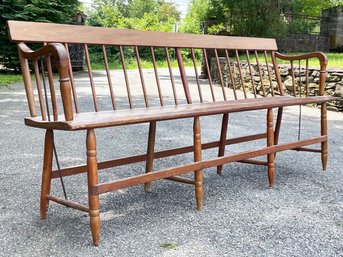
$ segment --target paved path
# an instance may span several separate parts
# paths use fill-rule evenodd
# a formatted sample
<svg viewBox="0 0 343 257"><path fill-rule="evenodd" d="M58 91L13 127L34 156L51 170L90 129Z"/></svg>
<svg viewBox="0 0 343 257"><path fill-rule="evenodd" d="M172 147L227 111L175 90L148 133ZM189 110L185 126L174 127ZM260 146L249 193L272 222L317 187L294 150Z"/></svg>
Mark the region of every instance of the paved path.
<svg viewBox="0 0 343 257"><path fill-rule="evenodd" d="M49 217L46 221L39 220L39 202L43 131L24 126L23 118L28 115L24 91L21 84L0 89L0 136L1 140L0 155L0 256L169 256L236 256L343 256L343 113L329 112L329 163L327 172L321 172L320 155L312 153L285 152L277 155L275 189L268 189L266 168L237 163L225 165L223 176L218 176L213 168L205 170L204 185L204 209L200 212L195 210L194 192L191 186L165 181L154 182L152 193L144 193L141 186L118 191L101 196L102 239L99 247L92 247L87 215L52 203L49 210ZM98 155L100 160L143 152L146 146L147 124L119 128L105 129L97 132L99 146ZM157 150L192 143L192 120L160 122L157 131ZM68 133L58 132L55 136L62 166L83 163L85 158L85 132ZM265 112L252 112L248 114L232 114L229 130L232 136L242 136L248 130L264 131ZM82 203L87 204L86 175L82 174L73 178L64 178L69 198L78 200ZM202 130L204 141L218 140L221 116L202 117ZM283 140L296 137L297 108L287 108L282 129ZM318 109L304 108L304 136L319 132ZM138 164L101 173L101 182L131 174L143 172L144 164ZM191 154L156 161L156 169L192 161ZM263 142L256 142L246 146L231 146L227 152L240 151L252 146L260 146ZM59 181L55 180L51 191L62 196ZM204 151L204 159L214 155L216 151ZM166 243L171 244L171 250L163 247Z"/></svg>

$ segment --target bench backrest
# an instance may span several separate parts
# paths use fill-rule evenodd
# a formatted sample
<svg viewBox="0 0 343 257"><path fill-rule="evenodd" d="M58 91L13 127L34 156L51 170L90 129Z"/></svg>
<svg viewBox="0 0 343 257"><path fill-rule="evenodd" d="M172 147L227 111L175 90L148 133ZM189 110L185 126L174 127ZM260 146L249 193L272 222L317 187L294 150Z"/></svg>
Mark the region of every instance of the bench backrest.
<svg viewBox="0 0 343 257"><path fill-rule="evenodd" d="M39 43L45 45L51 43L61 43L64 47L65 54L69 57L69 51L71 46L79 46L84 54L89 78L81 83L89 83L89 93L94 111L100 111L108 108L99 104L98 86L92 66L89 51L90 47L99 49L102 54L101 59L105 71L107 94L112 109L146 107L157 105L191 103L207 101L223 101L250 97L283 95L284 92L275 56L277 47L275 39L236 37L186 34L141 31L71 25L44 23L9 21L8 23L11 40L17 43ZM38 97L36 102L32 81L28 78L29 68L25 57L18 48L23 71L26 93L27 93L31 116L37 116L37 103L44 120L49 118L46 110L49 103L44 101L43 94L47 89L42 89L46 76L53 113L53 119L57 121L61 104L57 98L54 87L52 62L53 56L40 60L33 58L33 72L36 78ZM68 100L68 92L63 100L64 113L67 120L72 119L72 113L78 113L84 111L79 104L79 98L86 98L84 88L80 93L74 77L69 58L67 58L67 71L70 82L64 77L61 81L64 87L63 95L68 89L66 83L70 84L72 100ZM146 73L142 68L142 60L141 55L144 48L153 64L154 83L146 83ZM140 90L132 90L132 72L126 68L127 62L126 54L130 54L130 60L134 59L136 64L139 77ZM107 54L115 49L118 54L114 57L120 59L122 74L115 73L113 77L110 70L111 60ZM168 76L160 77L155 55L157 51L164 53ZM206 83L198 76L199 69L195 55L201 51L204 73L209 75ZM185 51L192 63L192 76L188 76L185 68L183 55ZM117 97L116 92L116 86L126 86L126 97ZM214 85L210 74L214 71L216 66L220 85ZM176 56L178 69L176 73L172 68L171 54ZM167 99L163 93L172 90L173 99ZM242 70L242 57L245 61L246 70ZM189 85L190 78L194 78L194 86ZM222 70L223 64L227 69L227 74ZM159 101L154 101L154 95ZM167 86L165 80L169 81Z"/></svg>

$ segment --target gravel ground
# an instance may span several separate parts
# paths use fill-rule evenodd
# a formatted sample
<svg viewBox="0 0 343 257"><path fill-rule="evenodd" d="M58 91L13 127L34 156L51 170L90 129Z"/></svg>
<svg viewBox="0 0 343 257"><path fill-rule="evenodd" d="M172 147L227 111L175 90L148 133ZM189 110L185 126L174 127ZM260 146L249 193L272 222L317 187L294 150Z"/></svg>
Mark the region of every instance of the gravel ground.
<svg viewBox="0 0 343 257"><path fill-rule="evenodd" d="M153 182L153 193L146 193L138 186L106 194L100 197L101 215L101 245L95 248L91 243L88 215L51 202L48 220L39 220L39 197L44 131L24 126L23 119L28 113L23 85L18 84L0 90L0 134L1 138L0 159L1 186L0 191L0 256L188 256L312 256L343 256L343 167L342 163L343 143L343 113L328 112L329 136L329 159L327 172L322 172L320 154L290 151L279 153L276 160L276 181L274 189L269 189L265 167L238 163L225 165L223 175L219 177L214 168L204 170L204 204L202 212L196 211L193 187L168 181ZM148 124L97 130L98 159L102 160L145 152ZM157 123L157 150L192 144L192 119ZM62 166L80 164L85 161L85 132L68 133L56 132L56 143ZM252 112L230 115L229 137L240 136L252 132L264 132L265 112ZM86 173L64 179L69 198L87 204ZM297 139L297 108L287 108L281 133L283 142ZM303 137L319 134L318 108L303 108ZM202 117L202 133L204 142L219 139L221 116ZM99 173L101 182L143 172L144 162ZM155 170L192 161L192 154L187 154L156 161ZM227 154L265 145L263 141L227 147ZM52 188L53 194L62 196L59 180L54 180ZM203 151L203 158L209 158L216 155L216 150ZM80 104L85 109L90 108L86 98L80 97ZM125 91L118 91L118 101L125 101ZM109 105L99 93L100 107ZM79 73L77 81L84 83L85 77ZM147 79L146 84L153 83Z"/></svg>

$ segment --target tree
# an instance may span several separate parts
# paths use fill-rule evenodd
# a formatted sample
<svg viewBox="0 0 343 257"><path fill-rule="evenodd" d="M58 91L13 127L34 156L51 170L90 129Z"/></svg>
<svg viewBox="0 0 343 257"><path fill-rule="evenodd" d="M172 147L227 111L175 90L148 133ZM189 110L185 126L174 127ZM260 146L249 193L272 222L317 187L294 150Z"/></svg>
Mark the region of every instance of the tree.
<svg viewBox="0 0 343 257"><path fill-rule="evenodd" d="M202 27L201 23L208 19L210 14L209 5L209 1L197 0L192 0L189 5L187 13L182 26L181 25L181 30L182 32L191 33L201 33L202 31Z"/></svg>
<svg viewBox="0 0 343 257"><path fill-rule="evenodd" d="M123 18L123 11L125 7L122 2L110 0L95 0L93 4L97 7L89 11L89 16L87 20L88 24L93 26L112 27L118 27L118 23L121 18Z"/></svg>
<svg viewBox="0 0 343 257"><path fill-rule="evenodd" d="M78 0L52 0L48 1L44 0L3 0L0 4L0 38L1 42L0 49L0 62L4 64L6 68L11 68L17 70L19 69L19 64L17 56L17 50L15 45L9 41L7 33L7 20L19 20L43 22L70 23L72 18L76 14L80 4Z"/></svg>
<svg viewBox="0 0 343 257"><path fill-rule="evenodd" d="M180 13L172 3L168 3L163 0L130 0L126 1L122 0L96 0L94 3L94 8L88 11L89 16L88 21L88 25L120 28L127 28L143 30L166 31L171 31L172 25L176 22L180 20Z"/></svg>
<svg viewBox="0 0 343 257"><path fill-rule="evenodd" d="M175 8L174 4L165 2L162 2L158 7L157 12L158 18L159 16L159 21L163 23L164 22L169 22L171 18L174 22L176 21L180 21L180 12Z"/></svg>
<svg viewBox="0 0 343 257"><path fill-rule="evenodd" d="M283 12L287 10L292 13L296 14L320 16L321 10L343 4L343 0L243 0L239 1L235 0L210 0L206 1L198 0L192 0L188 10L183 28L185 32L197 33L201 32L200 24L205 21L216 21L209 24L208 32L215 34L223 30L233 35L252 36L279 37L287 32L287 24L283 16Z"/></svg>
<svg viewBox="0 0 343 257"><path fill-rule="evenodd" d="M288 1L288 4L291 11L297 14L301 14L313 16L320 16L322 10L336 6L343 5L343 0L295 0L291 1Z"/></svg>
<svg viewBox="0 0 343 257"><path fill-rule="evenodd" d="M156 10L158 9L159 4L157 1L149 0L132 0L131 2L130 0L127 6L128 10L128 18L136 18L141 19L146 14L151 13Z"/></svg>
<svg viewBox="0 0 343 257"><path fill-rule="evenodd" d="M252 0L237 1L231 0L224 1L216 0L223 5L223 9L227 10L228 17L231 33L236 35L249 36L261 36L270 37L284 33L280 15L280 5L284 5L281 1L269 0L258 0L260 1ZM221 19L220 22L225 23L226 20ZM220 16L222 17L225 19L225 16Z"/></svg>
<svg viewBox="0 0 343 257"><path fill-rule="evenodd" d="M94 26L98 26L120 28L124 28L153 31L171 32L174 24L180 20L180 12L176 9L175 5L164 0L94 0L94 7L87 11L88 17L87 24ZM93 60L99 59L101 63L102 54L98 47L90 47L89 50ZM151 57L149 48L140 48L139 52L141 59L150 59ZM108 47L109 58L113 58L118 59L118 48L114 47ZM165 56L163 49L157 48L155 50L155 56L157 60ZM129 47L125 47L124 50L125 56L129 57L134 55L133 49Z"/></svg>

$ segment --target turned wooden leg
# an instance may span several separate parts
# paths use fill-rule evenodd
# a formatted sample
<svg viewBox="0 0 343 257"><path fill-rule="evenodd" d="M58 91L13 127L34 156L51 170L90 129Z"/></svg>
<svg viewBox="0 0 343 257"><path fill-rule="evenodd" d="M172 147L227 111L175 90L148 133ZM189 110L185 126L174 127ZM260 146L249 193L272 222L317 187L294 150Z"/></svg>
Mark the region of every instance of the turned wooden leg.
<svg viewBox="0 0 343 257"><path fill-rule="evenodd" d="M321 134L322 136L326 136L327 134L327 108L326 103L323 103L321 107ZM328 151L328 144L327 140L321 143L321 153L322 169L325 171L327 167Z"/></svg>
<svg viewBox="0 0 343 257"><path fill-rule="evenodd" d="M94 245L98 246L100 239L100 219L99 200L99 196L96 194L92 194L92 190L95 185L98 184L98 171L96 155L96 139L94 129L88 129L87 132L87 137L86 141L87 149L87 169L88 187L89 207L90 223L90 227L92 235Z"/></svg>
<svg viewBox="0 0 343 257"><path fill-rule="evenodd" d="M154 154L155 139L156 131L156 122L154 121L152 122L150 122L149 131L149 135L147 149L146 169L146 173L147 173L151 172L153 168ZM144 184L144 188L145 192L151 192L151 182L148 182Z"/></svg>
<svg viewBox="0 0 343 257"><path fill-rule="evenodd" d="M53 134L53 130L47 130L45 136L44 157L43 168L42 177L41 192L40 213L40 218L42 219L46 219L48 211L49 201L46 196L50 194L51 180L52 165L53 157L53 142L54 138Z"/></svg>
<svg viewBox="0 0 343 257"><path fill-rule="evenodd" d="M195 162L200 161L202 160L202 156L201 135L201 131L200 118L195 116L194 121L193 129L194 133L194 160ZM196 198L197 210L201 210L202 208L203 193L202 182L202 170L196 170L198 171L194 171L195 179L195 192Z"/></svg>
<svg viewBox="0 0 343 257"><path fill-rule="evenodd" d="M274 145L274 139L273 120L273 113L272 109L268 109L267 116L267 146L269 147ZM274 163L275 155L273 152L272 154L268 154L267 158L268 166L268 172L269 186L272 187L273 187L274 183Z"/></svg>
<svg viewBox="0 0 343 257"><path fill-rule="evenodd" d="M225 151L226 141L227 135L227 131L229 115L227 113L223 115L222 122L221 133L220 137L218 153L218 157L220 157L224 155ZM218 167L217 165L217 174L221 175L222 173L223 165L219 165Z"/></svg>

